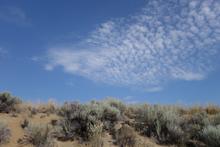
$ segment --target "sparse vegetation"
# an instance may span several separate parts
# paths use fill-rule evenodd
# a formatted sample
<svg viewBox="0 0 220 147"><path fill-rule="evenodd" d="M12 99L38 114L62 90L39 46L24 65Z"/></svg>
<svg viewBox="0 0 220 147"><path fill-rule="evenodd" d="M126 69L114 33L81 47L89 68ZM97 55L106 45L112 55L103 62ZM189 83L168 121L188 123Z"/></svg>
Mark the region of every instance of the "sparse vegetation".
<svg viewBox="0 0 220 147"><path fill-rule="evenodd" d="M2 121L0 121L0 145L8 142L11 136L11 132L6 123Z"/></svg>
<svg viewBox="0 0 220 147"><path fill-rule="evenodd" d="M182 122L182 120L180 116L176 107L168 106L163 106L156 105L152 106L145 106L141 109L139 109L136 120L138 129L142 131L141 132L149 137L153 137L157 138L158 142L161 143L182 143L184 138L184 133L181 127L180 126Z"/></svg>
<svg viewBox="0 0 220 147"><path fill-rule="evenodd" d="M183 128L185 133L190 139L197 140L201 140L201 136L200 135L203 129L210 124L209 120L208 115L205 111L200 111L202 112L197 112L193 115L186 117L184 123L183 121L182 128Z"/></svg>
<svg viewBox="0 0 220 147"><path fill-rule="evenodd" d="M67 141L73 142L78 140L83 146L100 147L104 147L106 142L103 138L106 134L112 137L111 140L116 143L115 145L122 147L153 146L140 141L140 137L153 138L157 144L183 146L211 146L215 147L219 146L220 134L220 107L213 105L209 105L205 107L198 106L186 107L177 106L173 105L169 106L158 105L140 104L127 105L118 100L109 98L101 101L93 101L83 104L77 102L65 103L61 106L59 106L52 102L45 104L34 105L21 102L17 97L13 97L8 93L2 93L0 96L0 112L2 116L7 116L15 120L21 115L25 115L19 122L20 128L26 134L18 140L18 143L22 145L30 145L38 147L51 147L55 146L57 140L62 142ZM5 123L0 122L0 144L7 143L10 138L11 132ZM47 123L39 124L33 123L29 120L36 120L36 118L47 120ZM56 116L48 120L46 119L51 116ZM15 117L11 114L16 114L16 117Z"/></svg>
<svg viewBox="0 0 220 147"><path fill-rule="evenodd" d="M36 111L39 113L45 113L49 115L50 114L56 113L57 107L56 103L51 100L50 99L47 103L39 104L35 106Z"/></svg>
<svg viewBox="0 0 220 147"><path fill-rule="evenodd" d="M208 146L213 147L219 147L220 145L220 125L216 126L212 126L208 125L210 126L206 126L203 130L201 134L204 141Z"/></svg>
<svg viewBox="0 0 220 147"><path fill-rule="evenodd" d="M37 124L31 124L26 127L28 128L25 128L25 136L22 138L18 140L18 143L23 145L27 145L29 144L34 146L35 147L54 147L55 145L54 139L52 137L52 133L51 135L52 129L49 125Z"/></svg>
<svg viewBox="0 0 220 147"><path fill-rule="evenodd" d="M134 129L129 126L125 124L126 125L123 125L118 131L117 129L116 136L116 141L117 145L119 145L121 147L135 147L136 143L136 137L137 137L135 132Z"/></svg>

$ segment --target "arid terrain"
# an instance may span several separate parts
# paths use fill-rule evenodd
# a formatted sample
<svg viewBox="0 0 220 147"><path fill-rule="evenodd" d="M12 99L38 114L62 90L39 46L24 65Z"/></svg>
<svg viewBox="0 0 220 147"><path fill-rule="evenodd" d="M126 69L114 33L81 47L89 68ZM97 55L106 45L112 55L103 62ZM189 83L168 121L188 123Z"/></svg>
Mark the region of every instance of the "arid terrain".
<svg viewBox="0 0 220 147"><path fill-rule="evenodd" d="M21 128L21 122L28 118L26 114L18 114L16 117L11 115L12 114L0 114L1 120L5 120L6 123L7 121L8 126L11 131L11 136L9 142L3 145L0 146L5 147L14 147L21 146L28 147L31 145L20 145L18 142L18 140L22 138L25 134L25 130ZM29 119L30 122L38 124L42 124L42 125L46 124L50 124L52 120L56 120L60 118L58 116L53 114L48 116L43 113L38 113L40 114L36 114L34 117L30 118ZM82 146L82 147L86 146L90 146L89 143L85 144L79 143L79 141L75 140L77 141L56 141L57 143L56 147L78 147ZM113 141L112 135L106 133L104 134L103 135L103 142L105 147L116 147L118 146L114 144ZM153 147L162 147L162 145L157 145L153 140L146 137L138 136L139 141Z"/></svg>
<svg viewBox="0 0 220 147"><path fill-rule="evenodd" d="M169 106L141 104L135 104L129 105L115 99L109 98L99 101L92 101L85 104L81 104L77 102L68 102L60 106L52 102L41 104L33 104L22 102L19 98L15 97L8 93L0 93L0 146L3 147L86 147L166 147L170 146L174 147L178 146L183 147L220 147L220 110L219 106L209 105L205 107L197 106L190 107L174 106L176 105Z"/></svg>

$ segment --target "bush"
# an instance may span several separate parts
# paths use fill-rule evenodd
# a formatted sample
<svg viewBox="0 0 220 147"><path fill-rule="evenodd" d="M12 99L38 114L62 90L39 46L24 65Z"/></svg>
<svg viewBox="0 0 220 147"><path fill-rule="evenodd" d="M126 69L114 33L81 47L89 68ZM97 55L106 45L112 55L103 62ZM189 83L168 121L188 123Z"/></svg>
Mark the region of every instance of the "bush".
<svg viewBox="0 0 220 147"><path fill-rule="evenodd" d="M16 111L16 105L22 102L20 101L22 100L20 100L16 97L11 96L11 94L6 92L4 93L0 93L0 113L8 113L12 111Z"/></svg>
<svg viewBox="0 0 220 147"><path fill-rule="evenodd" d="M30 144L34 146L35 147L53 147L55 146L55 142L53 138L52 137L52 130L50 126L49 125L41 124L31 124L26 128L25 129L25 136L21 139L18 140L18 144L19 143L23 145L27 145Z"/></svg>
<svg viewBox="0 0 220 147"><path fill-rule="evenodd" d="M11 136L11 132L9 128L8 127L5 122L0 121L0 145L8 142Z"/></svg>
<svg viewBox="0 0 220 147"><path fill-rule="evenodd" d="M70 103L65 103L61 108L58 113L65 118L64 119L60 121L61 130L58 136L61 140L68 140L73 139L73 136L78 136L84 139L85 140L90 140L97 130L110 130L116 123L116 122L120 120L121 116L120 110L119 110L105 101L100 102L94 101L91 102L83 105L76 102Z"/></svg>
<svg viewBox="0 0 220 147"><path fill-rule="evenodd" d="M112 133L113 130L112 129L119 120L121 120L122 117L121 112L118 108L112 105L112 101L110 102L105 100L101 102L96 102L94 101L91 103L87 105L90 111L90 115L95 116L99 121L103 122L104 126L104 130L110 131Z"/></svg>
<svg viewBox="0 0 220 147"><path fill-rule="evenodd" d="M178 113L178 110L174 107L167 107L156 105L152 106L144 106L142 110L141 108L139 113L140 113L136 119L137 125L140 131L141 129L143 134L147 135L149 137L153 136L154 137L161 143L180 143L184 142L184 133L181 127L181 124L182 120Z"/></svg>
<svg viewBox="0 0 220 147"><path fill-rule="evenodd" d="M206 112L204 111L196 113L188 118L188 120L184 121L184 124L183 122L182 127L186 133L189 137L189 138L197 140L200 140L201 135L200 137L201 132L204 128L205 127L209 125L210 124L208 116Z"/></svg>
<svg viewBox="0 0 220 147"><path fill-rule="evenodd" d="M106 107L103 113L102 119L105 121L109 121L113 123L118 122L116 121L120 120L120 112L117 108L111 107Z"/></svg>
<svg viewBox="0 0 220 147"><path fill-rule="evenodd" d="M220 125L220 113L219 113L215 115L211 118L210 122L211 120L211 124L215 126Z"/></svg>
<svg viewBox="0 0 220 147"><path fill-rule="evenodd" d="M112 123L115 123L121 119L121 115L122 111L119 109L122 109L123 105L120 101L118 101L111 99L106 99L106 100L99 102L93 101L87 105L88 108L90 112L90 115L92 115L96 117L98 119L102 121L108 121Z"/></svg>
<svg viewBox="0 0 220 147"><path fill-rule="evenodd" d="M214 126L208 125L210 126L205 127L202 132L201 135L203 140L208 146L215 147L219 147L220 145L220 125L216 126Z"/></svg>
<svg viewBox="0 0 220 147"><path fill-rule="evenodd" d="M97 114L92 111L94 109L89 109L91 108L86 105L81 105L77 103L69 103L71 104L66 103L62 108L60 114L64 117L63 120L61 120L59 124L60 128L58 133L57 134L58 138L62 140L71 140L75 136L81 137L84 140L89 140L95 135L98 133L102 132L102 124L99 119L98 121Z"/></svg>
<svg viewBox="0 0 220 147"><path fill-rule="evenodd" d="M116 143L121 147L134 147L136 143L136 137L137 137L135 132L133 128L132 128L127 125L123 125L120 129L116 131Z"/></svg>
<svg viewBox="0 0 220 147"><path fill-rule="evenodd" d="M143 112L141 111L147 107L149 106L146 104L131 104L127 106L125 113L126 116L131 119L136 119L138 115L136 114L140 114L138 113Z"/></svg>
<svg viewBox="0 0 220 147"><path fill-rule="evenodd" d="M81 105L77 102L73 102L69 103L65 102L63 106L58 110L58 114L63 117L65 118L69 118L73 112L78 111L76 110L80 109Z"/></svg>
<svg viewBox="0 0 220 147"><path fill-rule="evenodd" d="M127 109L125 104L124 104L119 100L112 98L108 98L104 100L103 103L115 108L119 110L122 115L126 110Z"/></svg>

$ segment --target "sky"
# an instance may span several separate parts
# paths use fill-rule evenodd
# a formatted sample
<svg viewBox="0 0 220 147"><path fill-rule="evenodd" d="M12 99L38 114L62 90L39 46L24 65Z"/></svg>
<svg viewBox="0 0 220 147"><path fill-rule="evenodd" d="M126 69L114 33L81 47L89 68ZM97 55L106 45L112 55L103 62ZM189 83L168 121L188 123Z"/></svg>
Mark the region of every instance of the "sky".
<svg viewBox="0 0 220 147"><path fill-rule="evenodd" d="M0 0L0 92L9 91L27 101L42 102L52 99L58 102L71 101L77 101L86 102L93 99L99 100L108 97L114 97L129 103L178 104L220 104L220 0L137 0L113 0L109 1L99 0L88 1L84 0L40 0L36 1L22 0Z"/></svg>

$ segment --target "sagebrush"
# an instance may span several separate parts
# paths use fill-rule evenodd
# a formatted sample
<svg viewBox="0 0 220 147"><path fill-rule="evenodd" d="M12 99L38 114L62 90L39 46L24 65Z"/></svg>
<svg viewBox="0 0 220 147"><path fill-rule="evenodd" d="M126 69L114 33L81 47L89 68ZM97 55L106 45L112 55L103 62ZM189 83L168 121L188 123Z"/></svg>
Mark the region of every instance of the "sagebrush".
<svg viewBox="0 0 220 147"><path fill-rule="evenodd" d="M8 142L11 136L11 132L9 128L8 127L6 122L0 121L0 145Z"/></svg>

